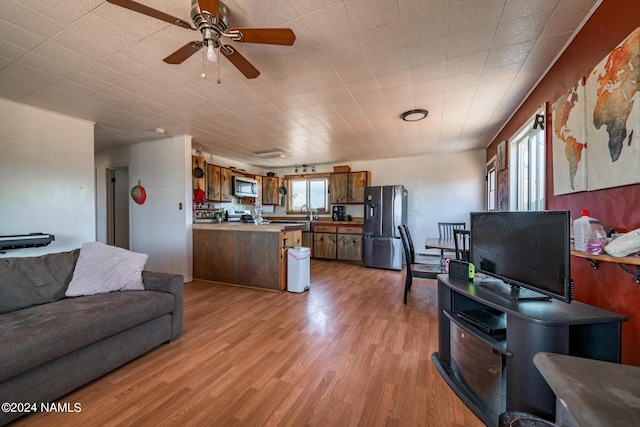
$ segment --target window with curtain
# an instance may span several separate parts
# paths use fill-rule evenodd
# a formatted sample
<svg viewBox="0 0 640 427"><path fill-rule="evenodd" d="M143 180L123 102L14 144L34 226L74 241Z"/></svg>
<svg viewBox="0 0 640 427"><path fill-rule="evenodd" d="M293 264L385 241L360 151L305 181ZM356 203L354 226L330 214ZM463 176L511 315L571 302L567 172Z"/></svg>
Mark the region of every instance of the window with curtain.
<svg viewBox="0 0 640 427"><path fill-rule="evenodd" d="M539 110L510 140L509 147L509 177L510 181L509 190L510 210L517 211L540 211L545 209L545 178L546 170L545 159L546 143L545 132L540 123L536 126L536 116L541 114L546 118L544 105Z"/></svg>

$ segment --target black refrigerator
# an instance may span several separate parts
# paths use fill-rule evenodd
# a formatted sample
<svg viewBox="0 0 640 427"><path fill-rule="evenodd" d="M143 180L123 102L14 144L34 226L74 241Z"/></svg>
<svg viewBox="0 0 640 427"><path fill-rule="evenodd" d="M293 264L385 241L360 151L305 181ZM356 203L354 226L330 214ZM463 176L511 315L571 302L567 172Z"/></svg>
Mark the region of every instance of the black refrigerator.
<svg viewBox="0 0 640 427"><path fill-rule="evenodd" d="M365 214L364 227L364 263L366 267L401 270L403 266L403 248L398 225L407 223L407 199L408 193L403 185L390 185L386 186L371 186L365 188L364 201Z"/></svg>

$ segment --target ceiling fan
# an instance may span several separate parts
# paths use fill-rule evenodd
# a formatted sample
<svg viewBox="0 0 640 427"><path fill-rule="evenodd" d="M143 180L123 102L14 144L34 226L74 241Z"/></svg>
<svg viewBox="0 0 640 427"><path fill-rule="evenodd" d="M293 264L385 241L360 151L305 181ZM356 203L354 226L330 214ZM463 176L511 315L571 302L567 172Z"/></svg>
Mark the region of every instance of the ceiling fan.
<svg viewBox="0 0 640 427"><path fill-rule="evenodd" d="M227 28L228 10L226 6L218 0L192 0L191 15L193 27L190 23L168 14L132 0L106 0L108 2L175 25L187 29L200 31L202 35L202 40L191 41L162 60L170 64L180 64L197 52L206 45L207 51L206 55L210 62L217 62L217 56L216 49L232 63L248 79L257 78L260 72L232 46L223 44L220 38L226 38L238 42L284 45L292 46L296 38L293 31L289 28Z"/></svg>

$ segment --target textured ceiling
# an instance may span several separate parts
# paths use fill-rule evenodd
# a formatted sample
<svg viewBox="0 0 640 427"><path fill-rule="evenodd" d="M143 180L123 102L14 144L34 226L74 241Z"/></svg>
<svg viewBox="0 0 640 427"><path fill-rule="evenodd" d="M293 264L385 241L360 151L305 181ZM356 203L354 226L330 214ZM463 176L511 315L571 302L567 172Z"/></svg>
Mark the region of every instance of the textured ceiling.
<svg viewBox="0 0 640 427"><path fill-rule="evenodd" d="M600 1L594 0L227 0L230 26L291 27L298 38L292 47L229 42L262 72L257 79L247 80L223 57L217 65L209 64L200 52L180 65L168 65L161 60L188 41L198 39L198 34L99 0L1 0L0 5L0 97L95 122L96 150L159 138L154 129L165 128L168 135L192 134L195 148L252 165L270 167L378 159L485 148ZM139 2L190 22L190 0L138 0ZM427 119L409 124L398 118L402 112L418 107L430 110ZM255 153L277 149L286 152L287 158L263 159Z"/></svg>

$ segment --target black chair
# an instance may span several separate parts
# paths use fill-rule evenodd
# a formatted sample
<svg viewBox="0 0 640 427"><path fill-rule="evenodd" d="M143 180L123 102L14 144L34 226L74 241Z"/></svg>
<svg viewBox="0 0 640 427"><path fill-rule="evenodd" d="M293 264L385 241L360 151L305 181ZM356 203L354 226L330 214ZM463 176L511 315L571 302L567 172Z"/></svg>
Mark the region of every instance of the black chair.
<svg viewBox="0 0 640 427"><path fill-rule="evenodd" d="M470 230L453 229L455 248L455 259L461 261L470 262Z"/></svg>
<svg viewBox="0 0 640 427"><path fill-rule="evenodd" d="M454 237L453 231L456 229L466 229L466 223L456 223L438 222L438 226L439 236L440 239L453 239ZM445 251L443 248L441 251L441 262L444 263L445 255Z"/></svg>
<svg viewBox="0 0 640 427"><path fill-rule="evenodd" d="M441 265L425 264L415 263L415 255L407 225L399 225L398 227L401 237L405 254L406 264L406 274L404 296L404 304L407 304L407 297L412 285L412 281L413 277L422 278L435 279L438 275L446 272L444 267Z"/></svg>

